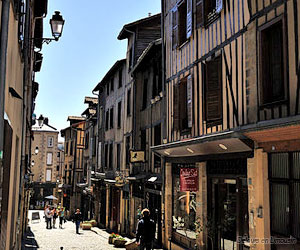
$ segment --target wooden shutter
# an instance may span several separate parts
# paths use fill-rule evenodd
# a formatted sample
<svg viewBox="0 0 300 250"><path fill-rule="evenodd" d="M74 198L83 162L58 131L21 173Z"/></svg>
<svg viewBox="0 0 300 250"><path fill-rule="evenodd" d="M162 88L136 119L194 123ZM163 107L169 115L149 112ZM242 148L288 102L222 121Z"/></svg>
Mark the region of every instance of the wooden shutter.
<svg viewBox="0 0 300 250"><path fill-rule="evenodd" d="M172 15L172 48L175 49L178 45L178 33L179 35L178 28L178 12L177 8L173 10Z"/></svg>
<svg viewBox="0 0 300 250"><path fill-rule="evenodd" d="M192 75L189 75L187 79L187 108L188 124L188 128L190 128L192 127L193 119L193 114L192 110L193 108L192 104L193 100L193 80Z"/></svg>
<svg viewBox="0 0 300 250"><path fill-rule="evenodd" d="M196 26L197 28L205 26L204 25L204 0L196 0Z"/></svg>
<svg viewBox="0 0 300 250"><path fill-rule="evenodd" d="M216 13L220 13L222 11L223 7L223 0L216 0Z"/></svg>
<svg viewBox="0 0 300 250"><path fill-rule="evenodd" d="M179 85L177 84L174 85L173 104L173 127L175 131L179 130L179 123L180 115L179 108L180 110L179 103Z"/></svg>
<svg viewBox="0 0 300 250"><path fill-rule="evenodd" d="M186 37L187 39L191 37L192 33L193 26L192 22L193 16L193 7L192 9L193 5L192 4L193 0L187 0L187 9L186 26Z"/></svg>
<svg viewBox="0 0 300 250"><path fill-rule="evenodd" d="M221 119L222 117L222 92L221 65L221 58L219 57L206 64L206 84L205 88L206 114L206 121L209 122L213 122Z"/></svg>

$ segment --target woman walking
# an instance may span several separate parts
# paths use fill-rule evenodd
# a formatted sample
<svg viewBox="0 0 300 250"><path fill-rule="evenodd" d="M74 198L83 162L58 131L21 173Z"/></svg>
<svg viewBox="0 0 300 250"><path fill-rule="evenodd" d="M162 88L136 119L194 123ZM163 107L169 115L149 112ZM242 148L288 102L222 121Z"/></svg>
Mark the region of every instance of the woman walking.
<svg viewBox="0 0 300 250"><path fill-rule="evenodd" d="M53 208L52 212L53 220L53 228L56 228L56 220L58 216L57 213L56 208Z"/></svg>

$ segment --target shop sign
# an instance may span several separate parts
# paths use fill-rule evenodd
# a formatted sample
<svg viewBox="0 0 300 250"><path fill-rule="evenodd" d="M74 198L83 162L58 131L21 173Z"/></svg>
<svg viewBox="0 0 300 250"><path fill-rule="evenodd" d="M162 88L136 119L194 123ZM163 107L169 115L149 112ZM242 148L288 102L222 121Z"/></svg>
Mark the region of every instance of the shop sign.
<svg viewBox="0 0 300 250"><path fill-rule="evenodd" d="M198 169L196 168L181 168L180 171L180 190L181 192L192 191L198 191Z"/></svg>
<svg viewBox="0 0 300 250"><path fill-rule="evenodd" d="M143 151L130 151L130 162L133 163L144 162L145 160L145 152Z"/></svg>

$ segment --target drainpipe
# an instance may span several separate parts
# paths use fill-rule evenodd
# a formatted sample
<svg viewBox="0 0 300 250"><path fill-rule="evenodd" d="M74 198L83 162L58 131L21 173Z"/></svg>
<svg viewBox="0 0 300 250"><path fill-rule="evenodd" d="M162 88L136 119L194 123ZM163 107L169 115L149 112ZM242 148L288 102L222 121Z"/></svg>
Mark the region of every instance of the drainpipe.
<svg viewBox="0 0 300 250"><path fill-rule="evenodd" d="M166 84L165 77L165 49L164 28L164 17L165 9L164 11L165 0L161 0L161 26L162 54L162 90L163 94L162 107L162 119L163 117L162 128L163 132L162 133L163 140L166 139L166 106L167 108L166 101L166 91L165 84ZM165 163L166 165L165 157L162 157L162 163L161 167L162 167L161 171L162 175L162 199L164 206L164 210L166 209L165 202L165 177L166 179L165 170ZM166 211L162 211L162 235L162 244L164 244L164 240L166 236L166 231L165 233L166 228L165 224L166 220L165 216L165 212ZM171 243L169 248L171 249Z"/></svg>
<svg viewBox="0 0 300 250"><path fill-rule="evenodd" d="M8 38L9 20L10 4L10 0L2 0L1 26L0 45L0 186L1 184L0 194L1 200L2 198L2 191L3 169L3 160L4 140L4 124L5 102L5 96L6 74L6 64L7 50ZM1 216L0 218L0 226L1 224ZM0 214L1 212L1 205L0 207ZM0 235L1 233L1 228L0 230Z"/></svg>

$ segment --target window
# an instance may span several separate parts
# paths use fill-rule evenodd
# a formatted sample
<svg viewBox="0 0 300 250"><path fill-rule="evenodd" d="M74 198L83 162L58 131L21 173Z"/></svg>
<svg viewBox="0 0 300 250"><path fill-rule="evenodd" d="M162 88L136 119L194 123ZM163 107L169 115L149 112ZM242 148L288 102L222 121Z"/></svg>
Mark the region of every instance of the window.
<svg viewBox="0 0 300 250"><path fill-rule="evenodd" d="M54 143L54 137L50 136L48 136L47 140L48 138L48 148L52 148Z"/></svg>
<svg viewBox="0 0 300 250"><path fill-rule="evenodd" d="M142 106L142 110L143 110L147 107L147 103L148 91L147 93L148 87L148 80L146 77L144 80L143 89L143 93Z"/></svg>
<svg viewBox="0 0 300 250"><path fill-rule="evenodd" d="M73 153L73 141L71 141L70 144L70 154L72 157Z"/></svg>
<svg viewBox="0 0 300 250"><path fill-rule="evenodd" d="M130 136L127 136L126 139L126 168L130 168L129 167L130 158L129 160L130 157Z"/></svg>
<svg viewBox="0 0 300 250"><path fill-rule="evenodd" d="M154 66L153 71L153 79L152 98L154 98L159 95L162 90L162 74L161 67L160 63L157 62Z"/></svg>
<svg viewBox="0 0 300 250"><path fill-rule="evenodd" d="M208 25L215 21L219 16L219 13L222 11L223 7L223 0L196 0L196 27L198 28L204 26L204 24Z"/></svg>
<svg viewBox="0 0 300 250"><path fill-rule="evenodd" d="M50 169L46 169L46 182L50 182L51 180L52 174L52 170Z"/></svg>
<svg viewBox="0 0 300 250"><path fill-rule="evenodd" d="M113 158L114 160L113 155L113 144L112 142L109 146L109 169L111 169L112 171L113 167Z"/></svg>
<svg viewBox="0 0 300 250"><path fill-rule="evenodd" d="M53 155L53 153L49 152L47 154L47 165L52 165Z"/></svg>
<svg viewBox="0 0 300 250"><path fill-rule="evenodd" d="M110 84L111 90L112 93L114 90L114 79L112 77L111 82L111 86Z"/></svg>
<svg viewBox="0 0 300 250"><path fill-rule="evenodd" d="M192 0L183 0L178 5L176 10L172 12L172 43L173 49L179 46L180 46L190 38L192 33L192 12L193 14L192 7Z"/></svg>
<svg viewBox="0 0 300 250"><path fill-rule="evenodd" d="M186 169L191 167L188 165L183 165L175 164L172 167L173 175L172 173L173 185L173 211L172 215L173 227L173 232L174 240L180 239L182 237L175 237L179 235L189 238L191 240L195 240L196 238L195 226L196 218L196 192L192 191L183 191L184 189L180 185L180 173L182 168ZM190 246L185 246L189 249L190 249Z"/></svg>
<svg viewBox="0 0 300 250"><path fill-rule="evenodd" d="M121 166L121 144L117 144L117 170L120 170Z"/></svg>
<svg viewBox="0 0 300 250"><path fill-rule="evenodd" d="M132 66L133 62L133 50L134 49L130 48L129 53L128 57L129 55L129 71L131 69L133 65Z"/></svg>
<svg viewBox="0 0 300 250"><path fill-rule="evenodd" d="M114 126L114 110L113 106L110 110L110 128L111 130Z"/></svg>
<svg viewBox="0 0 300 250"><path fill-rule="evenodd" d="M146 129L142 129L144 130L141 130L141 135L140 139L141 143L141 149L142 151L146 151Z"/></svg>
<svg viewBox="0 0 300 250"><path fill-rule="evenodd" d="M154 146L162 144L161 143L161 126L160 124L154 127ZM156 168L160 168L161 166L161 159L158 155L154 154L154 167Z"/></svg>
<svg viewBox="0 0 300 250"><path fill-rule="evenodd" d="M131 89L128 89L127 94L127 116L130 116L131 114Z"/></svg>
<svg viewBox="0 0 300 250"><path fill-rule="evenodd" d="M60 168L60 167L57 165L56 170L58 173Z"/></svg>
<svg viewBox="0 0 300 250"><path fill-rule="evenodd" d="M192 77L191 75L182 79L181 79L179 84L174 86L174 128L175 130L179 130L183 132L186 131L192 127L192 90L193 92L192 85Z"/></svg>
<svg viewBox="0 0 300 250"><path fill-rule="evenodd" d="M122 86L123 76L123 72L121 68L119 71L119 77L118 88L121 88Z"/></svg>
<svg viewBox="0 0 300 250"><path fill-rule="evenodd" d="M65 154L68 154L69 152L69 142L66 142L66 144L65 148L66 146L65 150Z"/></svg>
<svg viewBox="0 0 300 250"><path fill-rule="evenodd" d="M89 133L86 133L85 136L85 149L88 149L89 147Z"/></svg>
<svg viewBox="0 0 300 250"><path fill-rule="evenodd" d="M105 151L104 153L105 155L104 154L105 159L105 163L106 169L108 166L108 154L109 154L108 150L109 152L108 148L109 150L108 146L110 145L106 144L105 145L105 149L104 147Z"/></svg>
<svg viewBox="0 0 300 250"><path fill-rule="evenodd" d="M109 83L108 81L106 88L106 93L108 97L110 89Z"/></svg>
<svg viewBox="0 0 300 250"><path fill-rule="evenodd" d="M109 126L109 110L106 111L105 124L105 129L108 130Z"/></svg>
<svg viewBox="0 0 300 250"><path fill-rule="evenodd" d="M269 165L270 187L270 191L271 225L272 234L287 236L287 237L291 236L298 239L300 238L300 189L300 152L292 152L288 153L275 153L269 154Z"/></svg>
<svg viewBox="0 0 300 250"><path fill-rule="evenodd" d="M122 112L121 108L122 106L122 102L120 102L122 101L118 102L118 117L117 124L118 128L121 128L121 117L122 113L120 112Z"/></svg>
<svg viewBox="0 0 300 250"><path fill-rule="evenodd" d="M99 115L99 128L102 128L103 127L103 123L102 125L103 121L103 115L104 115L103 111L103 107L101 105Z"/></svg>
<svg viewBox="0 0 300 250"><path fill-rule="evenodd" d="M283 28L283 24L282 19L271 26L261 30L261 89L261 105L263 105L285 100L284 75L284 57Z"/></svg>
<svg viewBox="0 0 300 250"><path fill-rule="evenodd" d="M205 87L205 119L208 126L212 126L216 125L221 124L222 118L222 66L221 55L206 64Z"/></svg>

